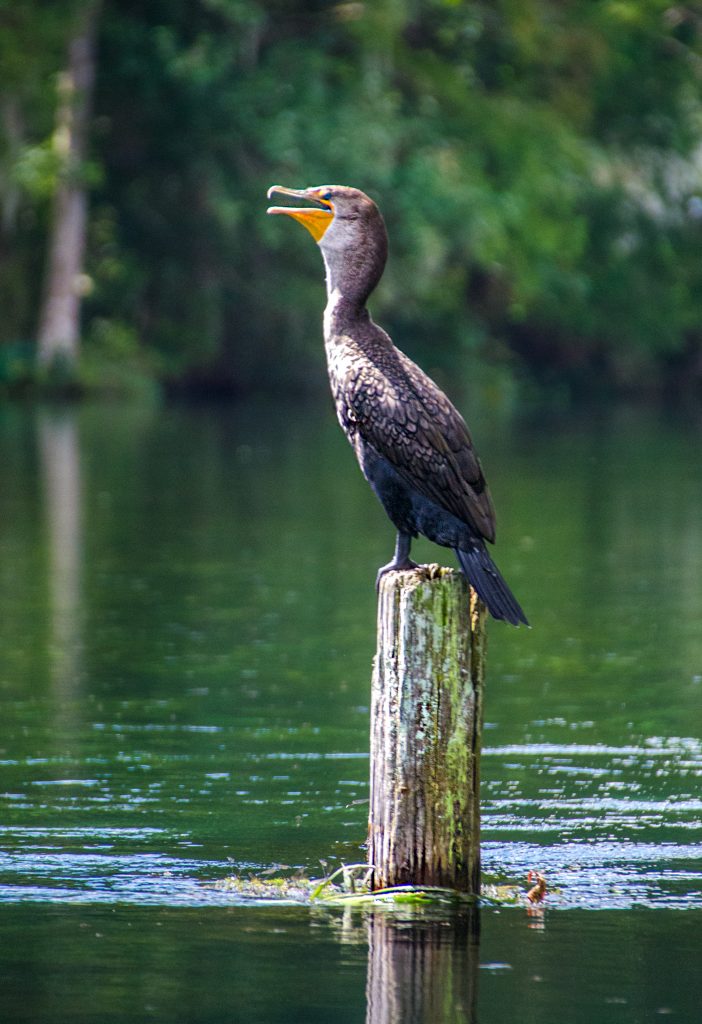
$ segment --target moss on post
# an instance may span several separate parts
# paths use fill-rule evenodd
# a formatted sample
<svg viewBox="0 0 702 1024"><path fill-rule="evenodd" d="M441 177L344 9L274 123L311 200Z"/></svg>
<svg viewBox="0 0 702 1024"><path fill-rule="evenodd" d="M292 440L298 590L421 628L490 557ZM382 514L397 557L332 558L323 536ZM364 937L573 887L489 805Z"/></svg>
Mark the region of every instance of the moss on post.
<svg viewBox="0 0 702 1024"><path fill-rule="evenodd" d="M433 565L410 571L387 573L381 580L378 613L378 643L373 676L371 711L371 778L368 859L374 869L373 888L403 884L438 885L478 894L480 877L479 832L479 775L485 640L485 610L460 573Z"/></svg>

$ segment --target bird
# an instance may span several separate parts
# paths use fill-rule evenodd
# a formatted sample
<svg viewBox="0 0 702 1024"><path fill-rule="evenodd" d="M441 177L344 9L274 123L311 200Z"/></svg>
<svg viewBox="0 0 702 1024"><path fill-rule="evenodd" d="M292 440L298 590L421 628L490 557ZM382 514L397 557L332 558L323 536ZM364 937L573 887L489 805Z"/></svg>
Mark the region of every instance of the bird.
<svg viewBox="0 0 702 1024"><path fill-rule="evenodd" d="M268 199L280 194L308 204L269 206L267 213L293 217L307 229L320 248L326 269L327 304L324 313L324 338L329 378L338 420L355 453L361 470L397 531L393 559L377 571L376 588L386 572L419 568L410 558L411 542L419 535L455 551L463 573L493 617L514 625L529 625L524 612L488 553L485 542L495 542L495 510L468 427L460 413L434 381L392 342L388 334L374 322L366 306L384 271L388 253L387 231L378 205L362 191L351 186L327 185L296 189L274 184L268 191Z"/></svg>

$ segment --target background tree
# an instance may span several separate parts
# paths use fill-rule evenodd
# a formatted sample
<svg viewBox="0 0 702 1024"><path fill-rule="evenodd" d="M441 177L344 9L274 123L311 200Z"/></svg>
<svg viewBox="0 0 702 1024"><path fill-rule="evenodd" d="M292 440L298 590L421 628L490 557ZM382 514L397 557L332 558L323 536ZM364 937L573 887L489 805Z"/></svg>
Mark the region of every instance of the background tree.
<svg viewBox="0 0 702 1024"><path fill-rule="evenodd" d="M39 304L38 285L41 279L46 236L48 199L54 187L55 168L49 142L53 125L55 106L53 80L66 49L66 5L48 5L35 0L0 0L0 195L0 306L3 312L0 331L0 376L12 376L22 350L22 342L28 340L36 328L36 312Z"/></svg>
<svg viewBox="0 0 702 1024"><path fill-rule="evenodd" d="M649 0L531 0L326 3L321 0L104 0L92 129L95 170L86 260L94 290L87 300L81 372L95 383L117 378L128 364L175 387L244 391L320 381L317 324L323 287L316 254L292 233L281 233L263 214L268 184L354 183L379 199L391 231L391 260L373 308L401 342L435 372L459 375L466 359L496 363L504 374L535 379L562 396L603 387L639 391L679 383L700 388L702 359L699 241L702 20L696 7ZM13 248L0 251L0 295L22 295L16 314L0 327L0 353L31 334L37 240L48 238L46 194L38 187L48 111L54 111L48 66L61 67L49 39L37 59L44 71L33 142L18 142L5 117L3 212L14 224ZM72 4L62 6L64 39L70 33ZM30 22L42 4L23 2ZM0 29L0 55L13 47ZM19 68L17 91L27 87Z"/></svg>
<svg viewBox="0 0 702 1024"><path fill-rule="evenodd" d="M40 366L47 367L63 362L72 368L77 360L80 333L80 308L87 281L83 269L88 213L85 167L93 86L95 75L95 54L98 2L90 0L79 8L69 40L67 67L58 77L57 117L53 143L58 169L52 214L49 228L47 266L38 328L37 353Z"/></svg>

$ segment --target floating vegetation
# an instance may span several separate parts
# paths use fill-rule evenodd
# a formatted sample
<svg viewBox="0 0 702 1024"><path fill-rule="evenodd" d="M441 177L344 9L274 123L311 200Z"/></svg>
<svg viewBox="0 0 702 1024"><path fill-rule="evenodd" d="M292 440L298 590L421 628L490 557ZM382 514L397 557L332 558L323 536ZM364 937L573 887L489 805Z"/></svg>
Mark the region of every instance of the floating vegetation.
<svg viewBox="0 0 702 1024"><path fill-rule="evenodd" d="M451 889L432 886L401 885L373 891L337 894L321 897L322 901L330 905L349 906L398 906L455 905L475 902L471 896Z"/></svg>
<svg viewBox="0 0 702 1024"><path fill-rule="evenodd" d="M313 879L300 874L266 877L233 875L215 883L215 889L232 893L245 901L266 902L292 902L321 906L360 907L463 906L477 902L471 895L441 886L401 885L375 890L370 889L372 868L365 864L343 865L323 879ZM482 886L480 901L489 904L523 905L528 894L518 885L486 883Z"/></svg>
<svg viewBox="0 0 702 1024"><path fill-rule="evenodd" d="M523 905L524 891L522 887L517 885L506 884L484 883L481 888L481 903L487 905Z"/></svg>
<svg viewBox="0 0 702 1024"><path fill-rule="evenodd" d="M306 903L311 902L314 888L319 884L318 880L311 879L299 876L262 878L254 876L244 877L233 875L213 883L217 890L231 893L247 901L285 902Z"/></svg>
<svg viewBox="0 0 702 1024"><path fill-rule="evenodd" d="M542 903L549 892L559 894L560 890L547 887L546 877L540 872L532 869L528 872L526 880L529 887L527 892L523 886L511 884L502 884L484 880L481 889L481 903L491 905L530 905Z"/></svg>

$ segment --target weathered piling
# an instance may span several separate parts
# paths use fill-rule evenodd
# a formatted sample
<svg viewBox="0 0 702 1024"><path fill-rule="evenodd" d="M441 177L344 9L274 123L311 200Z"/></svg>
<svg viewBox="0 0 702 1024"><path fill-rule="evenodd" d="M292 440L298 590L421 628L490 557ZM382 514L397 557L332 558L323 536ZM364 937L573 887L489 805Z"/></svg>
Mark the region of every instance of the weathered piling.
<svg viewBox="0 0 702 1024"><path fill-rule="evenodd" d="M371 697L371 766L368 862L374 867L373 884L374 889L403 884L436 885L471 893L479 892L480 872L479 829L479 783L485 643L485 609L459 572L433 565L409 571L387 573L380 582L378 613L378 636Z"/></svg>

